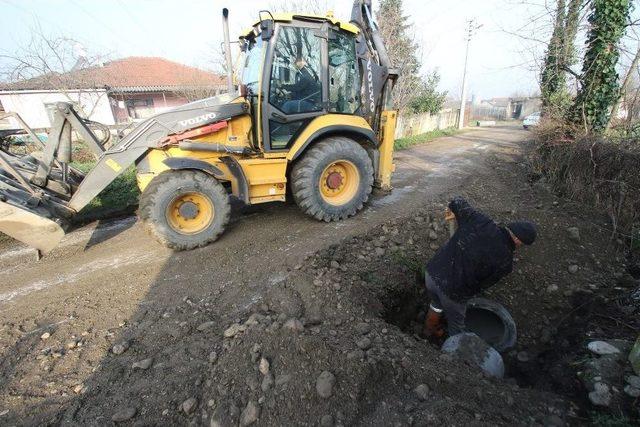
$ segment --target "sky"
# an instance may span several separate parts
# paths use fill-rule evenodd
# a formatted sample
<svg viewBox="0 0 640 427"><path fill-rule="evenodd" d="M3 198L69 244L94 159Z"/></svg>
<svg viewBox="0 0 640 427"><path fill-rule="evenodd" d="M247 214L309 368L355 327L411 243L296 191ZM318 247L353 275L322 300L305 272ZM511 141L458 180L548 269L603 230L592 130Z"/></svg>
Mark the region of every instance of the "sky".
<svg viewBox="0 0 640 427"><path fill-rule="evenodd" d="M32 30L39 26L44 34L68 36L80 41L88 52L97 52L113 59L128 56L160 56L183 63L211 69L215 61L212 51L222 40L221 11L224 6L230 9L231 40L257 20L258 10L270 8L287 0L42 0L0 0L0 54L13 54L29 42ZM544 7L545 0L403 0L404 12L413 28L414 38L421 48L422 72L438 69L441 76L441 88L448 91L453 98L460 95L465 49L465 30L468 20L473 18L480 25L471 43L468 71L469 94L484 99L491 97L534 94L538 91L537 74L534 58L541 53L541 44L530 39L548 39L549 19ZM320 0L339 17L349 18L352 2L348 0ZM374 11L378 3L374 0Z"/></svg>

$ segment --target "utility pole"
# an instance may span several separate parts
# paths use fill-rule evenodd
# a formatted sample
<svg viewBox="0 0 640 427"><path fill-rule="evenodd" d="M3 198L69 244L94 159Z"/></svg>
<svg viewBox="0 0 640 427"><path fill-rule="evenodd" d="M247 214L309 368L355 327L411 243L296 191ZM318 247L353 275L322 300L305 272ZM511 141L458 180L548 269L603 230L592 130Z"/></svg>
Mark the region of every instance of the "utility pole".
<svg viewBox="0 0 640 427"><path fill-rule="evenodd" d="M482 25L477 23L474 18L468 21L468 26L466 32L466 46L464 68L463 75L462 88L459 119L458 122L458 129L462 129L464 125L467 90L466 84L467 76L467 69L469 52L470 42L476 30L480 28Z"/></svg>

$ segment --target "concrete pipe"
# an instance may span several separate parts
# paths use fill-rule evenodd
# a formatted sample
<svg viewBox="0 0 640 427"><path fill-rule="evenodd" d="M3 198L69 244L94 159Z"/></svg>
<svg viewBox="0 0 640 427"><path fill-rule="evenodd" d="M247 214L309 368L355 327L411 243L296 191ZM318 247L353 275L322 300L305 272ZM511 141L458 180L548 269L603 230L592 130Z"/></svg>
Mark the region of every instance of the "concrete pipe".
<svg viewBox="0 0 640 427"><path fill-rule="evenodd" d="M467 306L465 322L465 327L467 331L475 333L491 346L501 353L515 346L517 338L517 332L516 325L512 317L505 307L494 301L482 298L475 298L467 301Z"/></svg>

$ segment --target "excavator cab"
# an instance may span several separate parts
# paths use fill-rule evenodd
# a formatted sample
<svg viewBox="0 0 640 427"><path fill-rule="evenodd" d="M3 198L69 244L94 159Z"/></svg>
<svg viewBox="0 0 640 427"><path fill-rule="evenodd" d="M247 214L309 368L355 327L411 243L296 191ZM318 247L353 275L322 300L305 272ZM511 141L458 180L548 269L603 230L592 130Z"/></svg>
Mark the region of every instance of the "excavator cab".
<svg viewBox="0 0 640 427"><path fill-rule="evenodd" d="M51 249L61 237L65 221L83 208L120 174L130 167L135 167L141 195L138 214L152 234L162 243L177 250L190 249L208 244L220 237L229 218L231 197L253 204L285 200L289 192L303 212L321 221L341 220L355 214L364 206L374 186L390 189L396 112L389 107L392 88L397 75L391 67L376 25L371 19L371 0L355 0L350 23L338 20L330 13L325 16L260 13L260 19L238 39L245 58L238 66L242 78L237 93L204 99L161 113L142 122L120 141L108 147L98 140L70 103L59 103L55 111L55 120L41 155L28 161L0 150L0 230L45 252ZM71 129L95 151L97 163L86 175L74 170L71 155Z"/></svg>

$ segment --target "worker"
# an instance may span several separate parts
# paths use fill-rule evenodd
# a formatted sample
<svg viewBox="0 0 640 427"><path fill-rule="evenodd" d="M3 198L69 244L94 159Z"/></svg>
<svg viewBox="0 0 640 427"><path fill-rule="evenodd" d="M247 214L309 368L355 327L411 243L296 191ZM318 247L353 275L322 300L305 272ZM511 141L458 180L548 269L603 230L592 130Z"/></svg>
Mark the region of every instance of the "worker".
<svg viewBox="0 0 640 427"><path fill-rule="evenodd" d="M449 337L463 332L465 328L466 303L469 298L492 286L512 271L514 251L523 244L530 245L536 240L536 228L534 223L523 221L509 223L505 226L499 226L489 217L473 208L464 198L456 197L449 203L445 216L446 220L456 220L458 228L447 243L439 249L426 266L425 283L430 302L423 332L427 337L434 338L444 337L442 317L446 318Z"/></svg>
<svg viewBox="0 0 640 427"><path fill-rule="evenodd" d="M294 77L296 81L292 84L284 86L287 90L291 91L291 100L284 103L283 107L284 113L291 114L309 112L313 111L317 109L321 93L321 86L319 80L309 68L307 61L303 58L297 58L294 64L296 71Z"/></svg>

